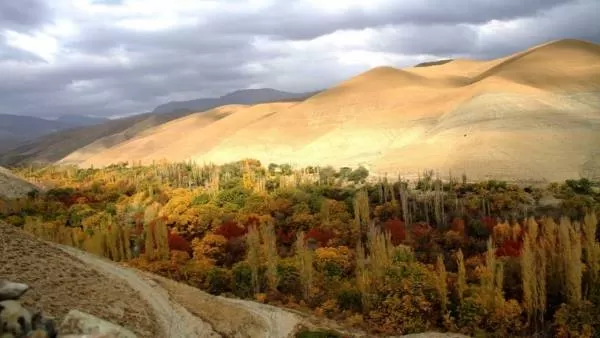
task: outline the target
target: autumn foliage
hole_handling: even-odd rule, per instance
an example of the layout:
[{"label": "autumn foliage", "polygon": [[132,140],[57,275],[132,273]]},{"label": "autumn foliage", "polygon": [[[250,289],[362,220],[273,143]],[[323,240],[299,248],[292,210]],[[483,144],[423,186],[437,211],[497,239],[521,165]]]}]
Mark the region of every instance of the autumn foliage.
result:
[{"label": "autumn foliage", "polygon": [[174,232],[169,233],[168,241],[169,249],[172,251],[177,251],[191,253],[192,251],[191,244],[180,235]]},{"label": "autumn foliage", "polygon": [[[453,178],[443,182],[428,172],[416,182],[379,180],[376,184],[348,178],[353,169],[314,168],[294,171],[288,166],[268,165],[269,170],[253,159],[216,166],[199,166],[192,163],[158,163],[151,166],[117,165],[103,169],[17,168],[23,177],[45,182],[54,188],[40,195],[3,202],[0,206],[0,219],[44,239],[68,245],[195,286],[213,294],[224,294],[291,308],[331,318],[342,325],[356,327],[368,332],[365,336],[406,334],[434,330],[448,330],[474,336],[515,337],[548,334],[560,337],[592,337],[600,334],[600,250],[598,223],[600,200],[596,183],[589,181],[557,183],[544,188],[525,187],[494,181],[470,183]],[[554,207],[539,207],[536,201],[548,193],[564,202]]]},{"label": "autumn foliage", "polygon": [[384,225],[385,230],[389,232],[391,237],[391,240],[394,245],[398,245],[402,243],[406,238],[406,228],[405,223],[400,220],[396,219],[392,219],[385,222]]},{"label": "autumn foliage", "polygon": [[[247,233],[247,228],[239,225],[233,221],[226,221],[219,226],[214,232],[216,235],[220,235],[229,240],[233,238],[241,237]],[[256,222],[253,218],[248,224],[256,224]]]}]

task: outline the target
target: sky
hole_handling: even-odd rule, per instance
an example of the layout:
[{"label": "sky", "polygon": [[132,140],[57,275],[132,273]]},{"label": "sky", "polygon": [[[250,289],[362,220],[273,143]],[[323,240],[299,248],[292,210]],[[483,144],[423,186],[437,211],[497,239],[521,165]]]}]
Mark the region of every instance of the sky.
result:
[{"label": "sky", "polygon": [[420,62],[451,58],[488,59],[503,56],[553,39],[576,38],[600,43],[600,0],[284,0],[0,0],[0,113],[36,116],[50,118],[65,114],[113,117],[146,112],[167,101],[220,96],[239,89],[270,88],[294,92],[304,92],[326,88],[376,66],[387,65],[406,68]]}]

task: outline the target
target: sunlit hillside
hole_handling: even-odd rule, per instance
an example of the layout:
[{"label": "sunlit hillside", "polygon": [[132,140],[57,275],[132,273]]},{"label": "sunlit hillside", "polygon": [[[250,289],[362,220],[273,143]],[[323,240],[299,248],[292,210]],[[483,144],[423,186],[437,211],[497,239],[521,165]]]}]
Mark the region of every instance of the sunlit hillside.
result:
[{"label": "sunlit hillside", "polygon": [[561,40],[544,44],[510,56],[490,61],[456,60],[440,65],[401,69],[378,67],[357,76],[299,103],[264,104],[241,109],[215,123],[181,126],[182,121],[172,123],[84,159],[77,161],[77,153],[68,156],[64,161],[89,166],[101,166],[119,161],[186,160],[221,163],[248,157],[257,158],[264,162],[345,166],[365,165],[374,173],[399,173],[411,177],[429,167],[442,172],[468,172],[471,177],[528,180],[558,180],[583,176],[593,178],[600,176],[598,146],[600,142],[600,45],[578,40]]}]

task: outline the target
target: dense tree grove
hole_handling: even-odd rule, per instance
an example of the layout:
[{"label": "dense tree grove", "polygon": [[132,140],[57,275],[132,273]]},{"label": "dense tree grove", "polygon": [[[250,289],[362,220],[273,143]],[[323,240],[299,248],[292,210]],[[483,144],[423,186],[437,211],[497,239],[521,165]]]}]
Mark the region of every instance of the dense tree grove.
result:
[{"label": "dense tree grove", "polygon": [[498,337],[541,335],[561,337],[595,337],[600,335],[600,244],[597,231],[600,208],[600,184],[584,179],[539,186],[516,185],[498,181],[468,182],[466,177],[441,179],[427,171],[417,181],[372,179],[365,168],[307,168],[296,171],[288,165],[271,164],[264,168],[257,160],[245,160],[220,166],[200,166],[190,163],[158,163],[148,166],[121,164],[101,169],[79,169],[72,167],[16,168],[16,173],[48,188],[44,193],[31,193],[25,198],[0,202],[0,218],[41,238],[66,244],[201,288],[213,294],[224,294],[312,312],[376,334],[404,334],[435,329]]}]

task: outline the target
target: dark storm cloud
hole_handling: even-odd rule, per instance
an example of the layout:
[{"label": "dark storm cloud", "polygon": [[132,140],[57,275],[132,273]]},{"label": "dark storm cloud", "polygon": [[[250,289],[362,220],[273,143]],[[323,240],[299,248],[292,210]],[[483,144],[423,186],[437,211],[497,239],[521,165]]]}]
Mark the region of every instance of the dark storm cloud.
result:
[{"label": "dark storm cloud", "polygon": [[36,27],[46,22],[50,19],[51,9],[45,1],[41,0],[0,0],[0,29],[11,29],[19,31],[27,31]]},{"label": "dark storm cloud", "polygon": [[440,24],[421,26],[412,24],[388,27],[383,30],[379,40],[372,42],[373,48],[401,54],[424,54],[442,57],[465,57],[479,59],[489,59],[508,55],[547,41],[568,38],[575,38],[600,43],[600,23],[597,16],[600,11],[600,2],[593,0],[582,0],[569,2],[550,8],[537,17],[522,18],[513,22],[513,27],[505,25],[501,22],[487,24],[485,29],[471,24]]},{"label": "dark storm cloud", "polygon": [[257,34],[268,35],[284,39],[310,39],[342,29],[362,29],[370,27],[379,27],[387,25],[398,25],[413,24],[418,25],[441,24],[456,24],[463,23],[478,24],[493,20],[505,20],[538,15],[542,11],[550,9],[558,5],[572,2],[572,0],[458,0],[449,1],[429,0],[407,0],[405,1],[390,1],[370,9],[362,9],[354,8],[334,13],[317,12],[312,8],[297,2],[279,1],[259,12],[238,13],[234,12],[224,13],[222,17],[215,18],[214,25],[220,31],[226,33],[243,31]]},{"label": "dark storm cloud", "polygon": [[[599,41],[600,29],[595,14],[600,11],[598,0],[569,1],[565,0],[460,0],[452,1],[418,0],[401,1],[395,0],[365,10],[319,11],[297,1],[282,1],[262,9],[246,9],[232,5],[209,13],[198,13],[198,23],[157,31],[132,30],[117,26],[114,17],[77,15],[76,11],[63,13],[67,20],[73,14],[78,33],[59,42],[61,49],[55,60],[46,61],[35,55],[3,44],[3,38],[0,34],[0,112],[42,116],[77,114],[109,116],[148,111],[167,101],[217,96],[253,85],[300,92],[324,88],[366,69],[370,63],[340,64],[338,57],[347,51],[376,52],[403,55],[406,62],[413,62],[420,54],[440,58],[458,56],[477,58],[499,57],[553,39],[568,37]],[[0,29],[33,30],[54,19],[49,4],[27,0],[26,12],[11,4],[23,3],[16,0],[0,0]],[[376,27],[372,40],[350,47],[343,47],[321,42],[326,35],[338,31]],[[513,28],[499,25],[499,30],[481,30],[481,25],[493,20],[519,19]],[[110,6],[104,8],[118,8],[121,0],[100,0],[92,2]],[[292,47],[290,39],[302,45]]]},{"label": "dark storm cloud", "polygon": [[[83,25],[81,33],[84,38],[71,41],[66,47],[82,54],[61,65],[36,67],[26,76],[27,70],[0,66],[0,70],[9,81],[0,82],[0,95],[4,107],[10,107],[12,113],[28,115],[52,115],[70,113],[101,115],[117,115],[135,111],[146,111],[170,99],[165,96],[171,93],[190,93],[190,98],[221,95],[229,91],[243,87],[252,81],[241,67],[243,63],[264,57],[264,53],[259,54],[251,47],[251,37],[208,35],[193,27],[159,32],[134,32],[123,29]],[[115,62],[119,55],[111,56],[120,52],[130,60],[126,62]],[[27,102],[39,102],[39,105],[32,105]]]}]

